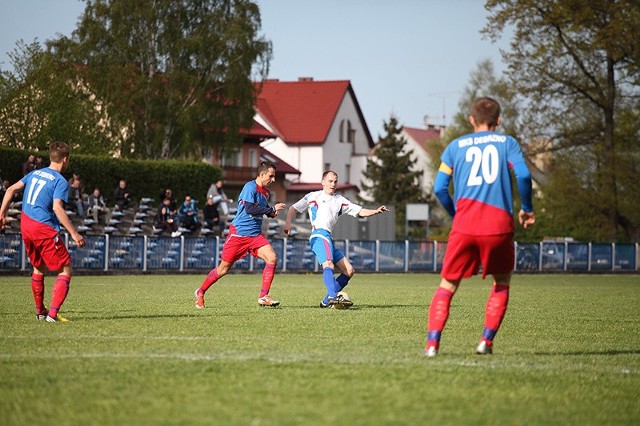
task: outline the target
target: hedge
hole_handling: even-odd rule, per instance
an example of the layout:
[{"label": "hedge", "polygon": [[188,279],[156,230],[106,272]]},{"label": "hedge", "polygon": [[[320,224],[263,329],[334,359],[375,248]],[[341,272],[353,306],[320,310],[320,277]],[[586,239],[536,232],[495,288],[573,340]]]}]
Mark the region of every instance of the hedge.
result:
[{"label": "hedge", "polygon": [[[195,199],[204,201],[209,186],[222,177],[222,171],[219,167],[201,162],[178,160],[133,160],[75,154],[72,152],[69,168],[62,174],[69,179],[75,173],[79,174],[85,185],[85,190],[89,195],[95,187],[99,187],[110,205],[114,202],[113,192],[121,179],[126,180],[128,188],[134,199],[139,200],[143,197],[153,198],[158,205],[160,203],[159,196],[162,190],[171,188],[178,203],[188,193]],[[0,148],[0,176],[12,184],[22,177],[21,167],[31,152],[13,148]],[[48,152],[44,152],[45,163],[48,164]]]}]

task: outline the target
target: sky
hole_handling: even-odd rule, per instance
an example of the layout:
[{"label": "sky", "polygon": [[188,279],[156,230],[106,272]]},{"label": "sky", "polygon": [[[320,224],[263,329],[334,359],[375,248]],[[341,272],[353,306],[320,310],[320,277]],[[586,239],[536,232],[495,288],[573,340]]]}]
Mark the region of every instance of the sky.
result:
[{"label": "sky", "polygon": [[[492,60],[497,73],[505,70],[498,50],[508,48],[509,39],[504,38],[494,44],[479,33],[489,19],[482,0],[256,0],[261,10],[263,36],[272,42],[273,56],[268,77],[285,81],[294,81],[301,77],[312,77],[316,80],[349,80],[374,140],[383,133],[383,123],[394,115],[403,126],[422,127],[427,115],[431,124],[450,124],[461,95],[478,63],[486,59]],[[12,69],[7,53],[14,50],[18,40],[43,42],[61,35],[70,36],[84,10],[84,3],[78,0],[0,0],[0,69]]]}]

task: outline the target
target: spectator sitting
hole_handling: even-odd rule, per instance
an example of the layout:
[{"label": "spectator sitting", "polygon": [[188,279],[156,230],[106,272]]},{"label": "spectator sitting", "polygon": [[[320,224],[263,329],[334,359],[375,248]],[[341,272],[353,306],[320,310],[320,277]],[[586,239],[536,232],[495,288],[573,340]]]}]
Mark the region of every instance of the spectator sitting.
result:
[{"label": "spectator sitting", "polygon": [[207,202],[203,209],[203,213],[205,224],[210,229],[215,230],[219,236],[224,228],[225,224],[224,220],[220,218],[219,212],[217,208],[214,204],[213,198],[207,198]]},{"label": "spectator sitting", "polygon": [[233,201],[228,199],[223,189],[223,181],[219,180],[212,184],[209,189],[207,193],[207,198],[212,198],[214,202],[214,205],[218,206],[219,205],[223,215],[226,217],[229,212],[227,203]]},{"label": "spectator sitting", "polygon": [[30,154],[26,162],[22,164],[22,171],[24,177],[32,171],[36,169],[35,155],[31,154]]},{"label": "spectator sitting", "polygon": [[35,169],[42,169],[46,167],[47,167],[42,156],[41,155],[37,155],[35,161]]},{"label": "spectator sitting", "polygon": [[84,191],[84,185],[81,180],[79,174],[74,173],[72,178],[69,181],[68,203],[72,205],[76,210],[80,218],[84,217],[87,205],[84,200],[84,198],[86,195]]},{"label": "spectator sitting", "polygon": [[161,192],[159,199],[164,200],[165,198],[169,198],[171,200],[169,206],[170,211],[173,218],[174,218],[178,215],[177,208],[177,204],[174,197],[171,189],[167,188]]},{"label": "spectator sitting", "polygon": [[171,201],[169,198],[165,198],[162,203],[159,207],[156,216],[154,226],[157,229],[161,229],[164,233],[164,231],[171,232],[171,237],[177,237],[181,235],[181,232],[178,231],[178,226],[176,222],[171,215],[169,206]]},{"label": "spectator sitting", "polygon": [[196,201],[191,199],[190,195],[186,195],[185,200],[179,209],[178,214],[179,219],[181,226],[187,229],[191,232],[197,231],[201,226],[198,220],[198,213],[196,205]]},{"label": "spectator sitting", "polygon": [[132,200],[131,195],[126,186],[127,185],[125,180],[119,180],[119,186],[114,190],[115,202],[116,207],[122,211],[128,208],[132,205],[133,201]]},{"label": "spectator sitting", "polygon": [[99,217],[104,216],[105,225],[109,224],[111,217],[111,210],[107,206],[106,202],[99,188],[95,188],[91,195],[89,196],[88,201],[88,211],[92,216],[95,222],[95,223],[99,223]]}]

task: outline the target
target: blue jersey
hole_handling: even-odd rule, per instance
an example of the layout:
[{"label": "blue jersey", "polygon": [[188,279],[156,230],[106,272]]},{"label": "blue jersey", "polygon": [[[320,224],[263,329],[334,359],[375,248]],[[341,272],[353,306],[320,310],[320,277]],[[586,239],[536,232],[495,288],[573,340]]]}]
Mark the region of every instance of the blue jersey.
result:
[{"label": "blue jersey", "polygon": [[23,194],[22,213],[27,215],[30,219],[54,229],[56,232],[60,230],[60,223],[53,210],[53,203],[55,199],[59,199],[65,202],[67,201],[69,185],[66,179],[58,172],[50,168],[35,170],[22,178],[21,180],[25,185]]},{"label": "blue jersey", "polygon": [[453,205],[447,208],[446,201],[442,203],[454,217],[452,229],[462,233],[473,235],[493,235],[514,232],[513,215],[513,201],[510,168],[514,169],[522,201],[522,207],[525,211],[532,212],[531,199],[531,177],[520,148],[516,140],[510,136],[495,132],[486,131],[466,135],[452,141],[446,148],[441,157],[442,161],[434,187],[434,191],[442,202],[441,195],[448,196],[448,192],[444,194],[452,177],[454,184],[454,194]]},{"label": "blue jersey", "polygon": [[248,214],[247,209],[248,205],[256,206],[264,210],[269,207],[268,201],[270,194],[269,190],[265,187],[259,186],[254,179],[253,181],[246,182],[239,196],[236,216],[232,222],[237,231],[238,235],[245,236],[256,236],[261,234],[264,212],[259,214]]}]

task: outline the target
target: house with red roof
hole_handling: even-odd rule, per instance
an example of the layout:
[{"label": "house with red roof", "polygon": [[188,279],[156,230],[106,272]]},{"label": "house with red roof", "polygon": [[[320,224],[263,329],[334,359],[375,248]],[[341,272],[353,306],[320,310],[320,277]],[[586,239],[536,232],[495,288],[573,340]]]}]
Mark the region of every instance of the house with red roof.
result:
[{"label": "house with red roof", "polygon": [[256,178],[256,172],[259,162],[266,160],[277,165],[276,180],[270,187],[272,202],[286,200],[287,196],[288,178],[300,175],[301,172],[259,144],[264,140],[276,136],[259,123],[254,120],[251,127],[243,131],[243,144],[239,149],[228,153],[221,159],[211,150],[203,160],[222,167],[225,193],[232,198],[237,197],[245,183]]},{"label": "house with red roof", "polygon": [[330,81],[316,81],[312,78],[301,78],[295,81],[266,80],[258,85],[255,121],[272,133],[274,137],[266,137],[259,145],[299,171],[300,175],[288,175],[287,196],[288,201],[296,200],[309,191],[322,189],[320,183],[324,170],[334,170],[339,176],[339,192],[353,200],[358,191],[362,174],[366,167],[366,159],[374,144],[351,84],[348,80]]},{"label": "house with red roof", "polygon": [[432,192],[435,174],[433,166],[431,165],[432,159],[427,147],[429,143],[441,137],[445,127],[426,124],[423,128],[419,128],[403,126],[400,134],[407,142],[405,148],[405,152],[412,151],[411,158],[416,161],[414,168],[415,171],[422,171],[422,176],[420,182],[420,186],[425,193]]}]

